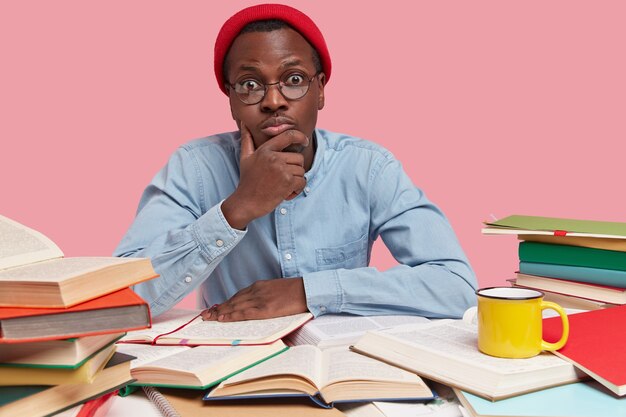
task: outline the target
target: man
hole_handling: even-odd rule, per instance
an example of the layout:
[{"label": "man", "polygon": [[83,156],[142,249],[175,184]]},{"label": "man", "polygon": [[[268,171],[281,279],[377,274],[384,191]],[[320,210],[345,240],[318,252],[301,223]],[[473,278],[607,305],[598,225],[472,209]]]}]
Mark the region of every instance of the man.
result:
[{"label": "man", "polygon": [[[310,311],[316,316],[327,313],[380,314],[413,314],[431,317],[459,317],[475,300],[476,279],[445,216],[413,185],[397,161],[387,150],[370,142],[316,128],[317,114],[324,106],[324,90],[331,74],[331,59],[321,32],[309,17],[295,9],[281,5],[258,5],[242,10],[229,19],[218,34],[215,47],[215,72],[220,89],[228,96],[232,115],[240,131],[203,138],[181,146],[144,191],[135,220],[116,251],[117,256],[149,256],[161,278],[137,285],[134,289],[149,302],[154,315],[165,312],[197,287],[201,306],[213,306],[202,314],[205,319],[227,321],[268,318]],[[373,242],[380,236],[400,264],[384,273],[368,266]]]}]

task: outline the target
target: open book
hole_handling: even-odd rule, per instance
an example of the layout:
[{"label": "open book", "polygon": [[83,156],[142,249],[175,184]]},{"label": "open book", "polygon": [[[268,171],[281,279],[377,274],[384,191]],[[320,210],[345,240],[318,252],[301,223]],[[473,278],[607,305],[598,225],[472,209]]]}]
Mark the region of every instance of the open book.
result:
[{"label": "open book", "polygon": [[428,322],[428,319],[420,316],[400,315],[372,316],[362,316],[338,314],[331,314],[318,317],[308,322],[303,326],[292,333],[284,341],[289,345],[313,345],[323,348],[341,346],[347,346],[356,342],[366,331],[375,330],[407,324],[411,324]]},{"label": "open book", "polygon": [[173,309],[157,317],[154,321],[151,329],[130,332],[120,341],[124,343],[147,343],[161,345],[186,345],[190,346],[209,345],[256,345],[273,343],[301,326],[313,317],[311,313],[303,313],[294,315],[262,320],[253,320],[234,322],[203,321],[200,315],[201,310],[179,310]]},{"label": "open book", "polygon": [[206,400],[229,399],[244,399],[270,397],[308,396],[319,405],[327,407],[336,402],[352,401],[395,400],[428,400],[434,397],[433,393],[420,377],[415,374],[352,352],[346,346],[321,350],[314,346],[303,345],[293,347],[284,353],[232,377],[224,381],[206,395]]},{"label": "open book", "polygon": [[88,257],[64,258],[63,252],[48,238],[40,233],[3,216],[0,216],[0,306],[33,307],[69,307],[130,286],[157,276],[148,258]]},{"label": "open book", "polygon": [[492,357],[481,353],[477,347],[477,325],[457,320],[441,320],[421,325],[409,325],[387,330],[368,332],[352,347],[356,351],[417,373],[423,376],[475,394],[491,400],[495,400],[576,381],[585,376],[572,365],[546,351],[529,359],[508,359]]},{"label": "open book", "polygon": [[161,386],[179,388],[204,389],[216,385],[223,380],[235,374],[289,349],[279,340],[271,344],[251,346],[200,346],[196,347],[176,346],[158,346],[135,344],[118,344],[118,351],[137,357],[131,364],[131,375],[136,380],[133,385]]}]

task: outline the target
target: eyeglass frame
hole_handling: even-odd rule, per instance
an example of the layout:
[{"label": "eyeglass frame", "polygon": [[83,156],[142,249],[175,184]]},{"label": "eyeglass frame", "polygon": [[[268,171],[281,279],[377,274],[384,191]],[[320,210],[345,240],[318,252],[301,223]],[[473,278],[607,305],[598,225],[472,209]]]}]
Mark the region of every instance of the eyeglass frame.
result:
[{"label": "eyeglass frame", "polygon": [[[324,71],[320,70],[315,73],[311,78],[308,78],[307,88],[303,95],[299,97],[294,99],[286,97],[282,90],[282,87],[285,87],[282,80],[272,83],[261,83],[264,88],[264,92],[261,98],[257,102],[249,103],[245,102],[237,92],[234,85],[230,81],[224,82],[228,89],[232,88],[239,100],[243,103],[247,105],[254,105],[258,104],[264,100],[271,86],[278,85],[278,90],[284,99],[290,101],[295,101],[299,100],[303,98],[307,95],[310,90],[310,86],[313,80]],[[306,75],[304,79],[307,79]]]}]

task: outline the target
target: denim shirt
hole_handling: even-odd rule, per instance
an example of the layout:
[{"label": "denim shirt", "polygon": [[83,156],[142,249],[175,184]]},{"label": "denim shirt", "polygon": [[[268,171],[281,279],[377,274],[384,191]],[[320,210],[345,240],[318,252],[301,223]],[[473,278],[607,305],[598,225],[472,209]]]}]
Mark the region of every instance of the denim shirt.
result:
[{"label": "denim shirt", "polygon": [[[134,286],[135,291],[148,302],[155,317],[171,308],[198,286],[198,306],[205,307],[222,302],[257,280],[303,277],[308,309],[315,315],[341,312],[362,315],[387,314],[414,314],[433,318],[460,317],[466,308],[475,304],[476,279],[449,223],[442,213],[411,181],[391,153],[377,144],[358,138],[317,129],[315,135],[317,147],[312,167],[305,175],[308,184],[302,193],[290,201],[283,201],[272,213],[254,220],[242,231],[231,228],[221,212],[221,202],[234,192],[239,181],[240,136],[238,132],[221,134],[196,140],[180,147],[144,191],[134,222],[115,251],[116,256],[150,257],[160,277]],[[368,266],[373,243],[380,236],[399,265],[384,271]]]}]

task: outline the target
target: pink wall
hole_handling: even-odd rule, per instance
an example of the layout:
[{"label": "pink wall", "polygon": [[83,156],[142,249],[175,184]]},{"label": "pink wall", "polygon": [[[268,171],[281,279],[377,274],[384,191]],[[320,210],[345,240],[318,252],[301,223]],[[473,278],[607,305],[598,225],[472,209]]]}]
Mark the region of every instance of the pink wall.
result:
[{"label": "pink wall", "polygon": [[[325,34],[335,64],[319,126],[362,136],[384,144],[400,158],[411,177],[447,213],[483,285],[503,284],[516,268],[515,238],[480,236],[481,220],[514,213],[618,221],[625,221],[623,180],[626,131],[626,2],[530,1],[518,2],[388,1],[376,3],[352,0],[331,2],[291,1],[315,20]],[[0,136],[2,143],[0,158],[0,212],[47,234],[69,255],[109,255],[132,220],[142,189],[180,142],[234,128],[226,102],[212,75],[212,46],[222,21],[252,1],[169,1],[93,1],[5,1],[0,7]],[[379,245],[373,263],[384,269],[393,262]]]}]

